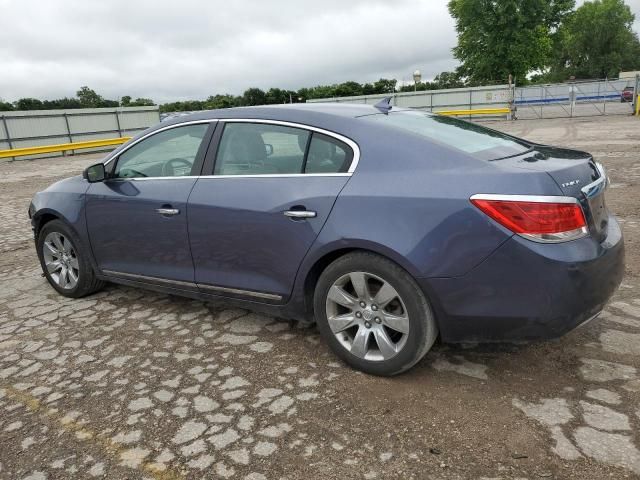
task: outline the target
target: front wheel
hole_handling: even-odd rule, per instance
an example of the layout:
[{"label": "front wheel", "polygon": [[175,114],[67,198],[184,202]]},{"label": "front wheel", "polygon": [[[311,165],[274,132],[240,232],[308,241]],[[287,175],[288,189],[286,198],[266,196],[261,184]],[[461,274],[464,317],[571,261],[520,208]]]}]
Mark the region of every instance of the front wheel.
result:
[{"label": "front wheel", "polygon": [[104,283],[96,278],[87,252],[83,251],[81,243],[72,230],[60,220],[52,220],[42,227],[38,235],[36,245],[41,266],[44,274],[50,284],[58,293],[71,298],[79,298],[92,293],[103,287]]},{"label": "front wheel", "polygon": [[426,354],[436,340],[438,330],[429,304],[424,294],[410,275],[403,269],[386,258],[367,252],[354,252],[341,257],[328,266],[319,278],[314,295],[314,308],[319,330],[333,351],[349,365],[370,374],[389,376],[408,370]]}]

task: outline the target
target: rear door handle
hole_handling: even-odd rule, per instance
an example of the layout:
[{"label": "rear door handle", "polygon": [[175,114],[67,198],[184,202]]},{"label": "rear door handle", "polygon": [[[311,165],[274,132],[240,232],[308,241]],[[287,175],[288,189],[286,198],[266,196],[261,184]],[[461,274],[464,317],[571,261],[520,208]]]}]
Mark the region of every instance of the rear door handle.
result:
[{"label": "rear door handle", "polygon": [[296,219],[300,219],[313,218],[317,216],[317,212],[313,211],[303,210],[289,210],[284,212],[284,215],[290,218]]},{"label": "rear door handle", "polygon": [[167,216],[171,216],[176,215],[180,213],[180,209],[170,208],[159,208],[155,211],[159,214]]}]

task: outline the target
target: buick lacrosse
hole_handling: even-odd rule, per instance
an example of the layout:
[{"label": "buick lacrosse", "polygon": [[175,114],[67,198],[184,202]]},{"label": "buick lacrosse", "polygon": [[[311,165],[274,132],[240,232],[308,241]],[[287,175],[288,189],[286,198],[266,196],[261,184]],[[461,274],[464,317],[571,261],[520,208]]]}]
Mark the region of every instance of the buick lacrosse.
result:
[{"label": "buick lacrosse", "polygon": [[211,111],[175,118],[148,129],[85,170],[83,175],[63,180],[36,194],[29,209],[39,260],[48,282],[59,294],[76,298],[93,293],[107,281],[205,300],[221,300],[276,316],[315,322],[330,348],[349,365],[372,374],[393,375],[409,369],[426,354],[438,337],[444,342],[533,340],[559,336],[598,315],[621,281],[624,269],[624,248],[620,227],[605,205],[605,192],[608,182],[604,169],[588,153],[532,143],[467,121],[392,106],[386,101],[376,105],[302,104]]}]

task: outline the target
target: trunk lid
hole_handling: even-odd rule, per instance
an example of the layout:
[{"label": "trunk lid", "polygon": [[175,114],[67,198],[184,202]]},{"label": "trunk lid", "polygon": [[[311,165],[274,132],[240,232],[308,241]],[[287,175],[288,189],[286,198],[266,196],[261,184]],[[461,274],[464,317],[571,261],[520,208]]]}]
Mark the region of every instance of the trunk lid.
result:
[{"label": "trunk lid", "polygon": [[574,150],[538,145],[534,145],[531,151],[521,155],[493,161],[500,165],[520,168],[540,172],[546,172],[556,183],[564,196],[570,196],[578,199],[583,208],[591,235],[600,242],[605,241],[608,223],[608,213],[605,202],[604,191],[608,181],[601,166],[594,161],[592,156],[588,153]]}]

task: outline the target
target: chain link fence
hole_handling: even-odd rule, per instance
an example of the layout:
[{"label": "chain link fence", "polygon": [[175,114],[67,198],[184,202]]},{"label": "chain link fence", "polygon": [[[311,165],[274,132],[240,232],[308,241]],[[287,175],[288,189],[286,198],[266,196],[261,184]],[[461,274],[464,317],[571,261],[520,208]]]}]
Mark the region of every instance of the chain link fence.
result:
[{"label": "chain link fence", "polygon": [[516,117],[522,119],[543,118],[580,117],[602,115],[627,115],[633,113],[633,100],[636,96],[635,88],[635,80],[622,79],[618,80],[603,79],[594,81],[530,86],[516,88],[514,102],[517,109]]}]

